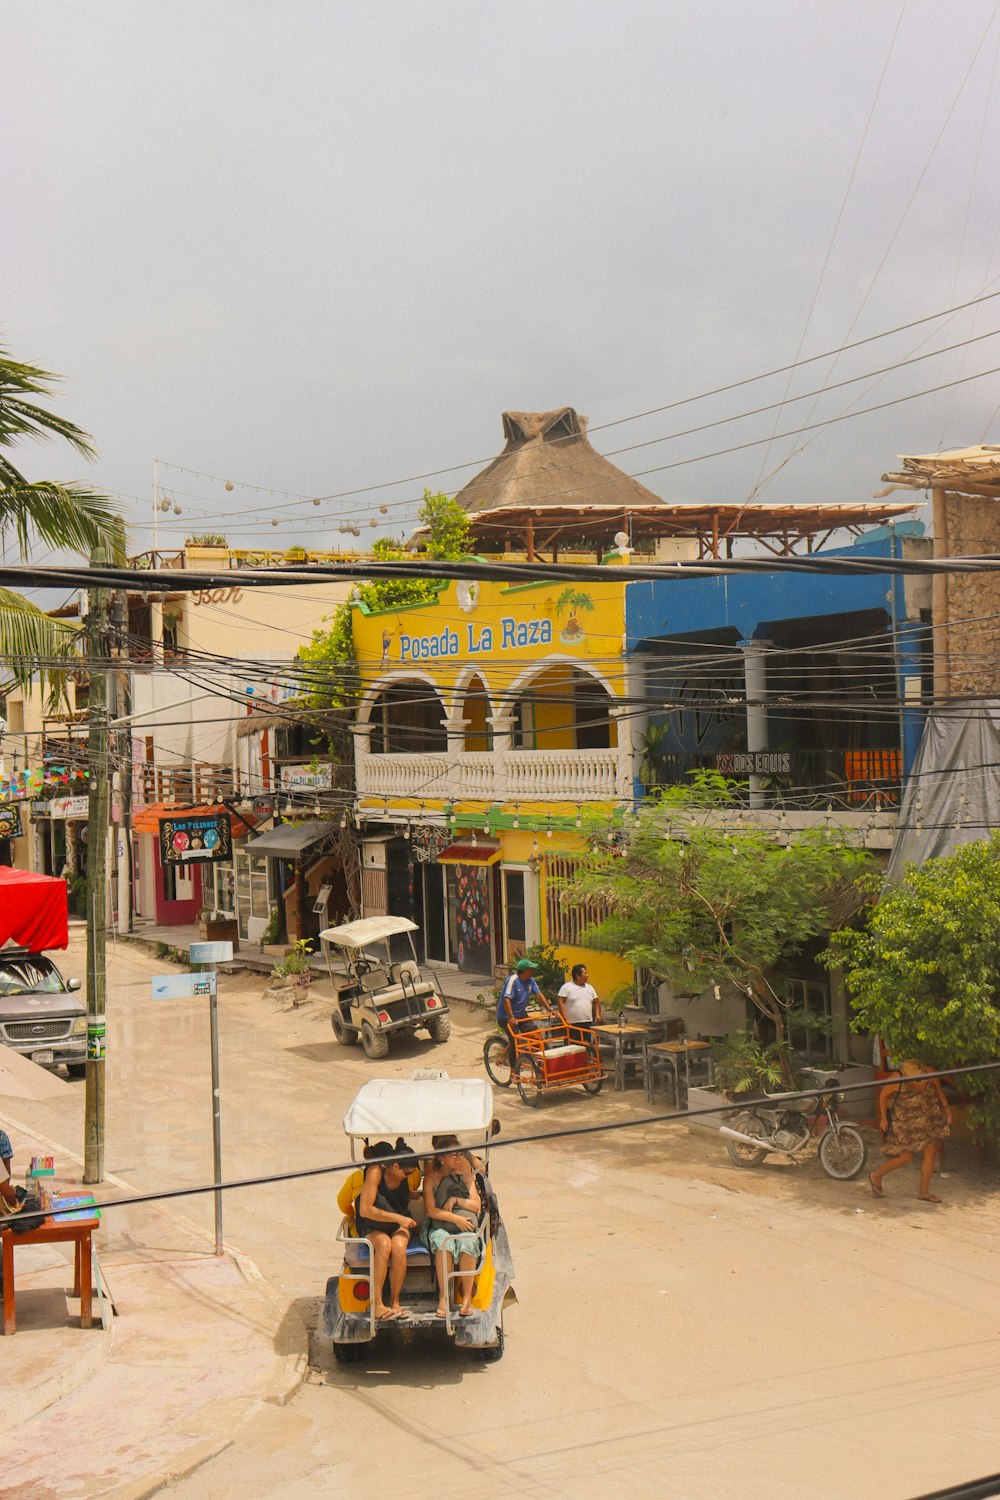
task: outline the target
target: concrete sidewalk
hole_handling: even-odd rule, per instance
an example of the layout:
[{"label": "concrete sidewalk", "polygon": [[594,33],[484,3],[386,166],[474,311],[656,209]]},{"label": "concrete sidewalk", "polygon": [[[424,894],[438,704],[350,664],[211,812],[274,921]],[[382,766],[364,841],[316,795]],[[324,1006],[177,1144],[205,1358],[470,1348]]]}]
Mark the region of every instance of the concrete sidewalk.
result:
[{"label": "concrete sidewalk", "polygon": [[[283,1403],[300,1383],[306,1367],[307,1333],[296,1312],[281,1303],[251,1262],[234,1250],[218,1258],[204,1232],[167,1208],[150,1205],[108,1210],[94,1239],[101,1273],[119,1316],[106,1306],[106,1328],[98,1317],[90,1331],[79,1328],[79,1302],[67,1296],[72,1285],[72,1259],[58,1254],[62,1247],[26,1247],[16,1253],[17,1334],[3,1341],[0,1429],[6,1435],[3,1500],[44,1500],[54,1496],[94,1497],[113,1494],[124,1500],[139,1500],[223,1450],[262,1400]],[[81,1162],[63,1146],[25,1128],[5,1113],[5,1123],[16,1142],[16,1162],[39,1150],[56,1155],[58,1191],[80,1190]],[[128,1185],[110,1176],[96,1193],[97,1198],[127,1197]]]}]

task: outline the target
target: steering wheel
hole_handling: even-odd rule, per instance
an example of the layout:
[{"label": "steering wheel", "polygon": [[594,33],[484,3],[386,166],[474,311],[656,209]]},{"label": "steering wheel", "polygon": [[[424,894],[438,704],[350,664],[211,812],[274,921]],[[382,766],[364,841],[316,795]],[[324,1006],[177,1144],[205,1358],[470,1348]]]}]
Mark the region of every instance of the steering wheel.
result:
[{"label": "steering wheel", "polygon": [[374,966],[367,958],[359,958],[354,961],[353,970],[355,976],[359,978],[370,973]]}]

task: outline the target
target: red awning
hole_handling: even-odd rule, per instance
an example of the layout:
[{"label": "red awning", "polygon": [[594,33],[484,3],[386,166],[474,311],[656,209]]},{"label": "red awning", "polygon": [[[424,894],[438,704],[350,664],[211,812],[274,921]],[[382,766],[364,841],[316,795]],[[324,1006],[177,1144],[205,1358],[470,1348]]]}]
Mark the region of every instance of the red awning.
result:
[{"label": "red awning", "polygon": [[490,839],[477,838],[475,844],[469,838],[454,843],[443,850],[437,857],[437,864],[456,864],[478,866],[491,866],[501,859],[501,849],[498,843]]},{"label": "red awning", "polygon": [[177,803],[156,803],[145,806],[134,813],[132,827],[134,832],[158,834],[160,819],[178,815],[189,816],[212,816],[227,815],[230,819],[233,838],[240,838],[248,831],[253,831],[256,821],[252,814],[244,815],[221,803],[206,805],[184,805]]},{"label": "red awning", "polygon": [[68,947],[68,920],[67,885],[63,879],[34,874],[0,865],[0,946],[11,939],[16,945],[34,951]]}]

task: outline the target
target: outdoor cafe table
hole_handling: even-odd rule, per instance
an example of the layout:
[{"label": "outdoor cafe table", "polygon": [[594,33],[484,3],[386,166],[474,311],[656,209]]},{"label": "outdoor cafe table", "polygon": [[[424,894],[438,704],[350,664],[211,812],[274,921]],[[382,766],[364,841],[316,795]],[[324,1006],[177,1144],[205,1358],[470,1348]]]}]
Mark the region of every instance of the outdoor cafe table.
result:
[{"label": "outdoor cafe table", "polygon": [[[680,1082],[680,1058],[684,1058],[685,1086],[685,1095],[690,1086],[690,1065],[691,1055],[711,1050],[712,1043],[693,1040],[675,1040],[664,1042],[649,1041],[644,1045],[644,1074],[647,1100],[653,1101],[653,1067],[649,1066],[652,1059],[661,1058],[670,1064],[674,1077],[674,1102],[677,1107],[681,1105]],[[709,1081],[711,1081],[711,1060],[709,1060]]]},{"label": "outdoor cafe table", "polygon": [[626,1063],[629,1059],[634,1060],[644,1052],[645,1044],[662,1033],[662,1026],[654,1022],[646,1024],[628,1022],[621,1024],[599,1024],[592,1027],[597,1038],[614,1044],[614,1090],[624,1091]]},{"label": "outdoor cafe table", "polygon": [[73,1295],[80,1297],[80,1314],[81,1328],[92,1327],[92,1234],[99,1226],[99,1217],[72,1219],[60,1222],[46,1218],[35,1228],[16,1233],[12,1230],[0,1230],[0,1248],[3,1272],[3,1334],[10,1335],[16,1331],[14,1260],[14,1249],[29,1245],[60,1243],[73,1243],[75,1248]]}]

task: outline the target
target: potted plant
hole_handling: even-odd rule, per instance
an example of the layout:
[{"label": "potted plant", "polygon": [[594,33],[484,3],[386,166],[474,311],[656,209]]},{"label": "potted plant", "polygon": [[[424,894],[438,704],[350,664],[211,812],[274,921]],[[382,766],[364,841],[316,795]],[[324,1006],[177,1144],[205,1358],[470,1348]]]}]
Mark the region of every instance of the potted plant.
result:
[{"label": "potted plant", "polygon": [[299,939],[284,957],[273,966],[271,973],[272,979],[288,981],[293,991],[293,1003],[297,1005],[302,1003],[307,999],[312,977],[310,944],[308,939]]},{"label": "potted plant", "polygon": [[731,1100],[758,1096],[781,1087],[783,1079],[781,1049],[775,1044],[764,1046],[757,1042],[750,1033],[737,1031],[715,1046],[712,1053],[715,1086],[718,1092]]},{"label": "potted plant", "polygon": [[235,952],[238,947],[238,925],[236,919],[221,911],[205,909],[200,913],[199,928],[201,938],[206,941],[221,940],[232,940]]}]

